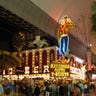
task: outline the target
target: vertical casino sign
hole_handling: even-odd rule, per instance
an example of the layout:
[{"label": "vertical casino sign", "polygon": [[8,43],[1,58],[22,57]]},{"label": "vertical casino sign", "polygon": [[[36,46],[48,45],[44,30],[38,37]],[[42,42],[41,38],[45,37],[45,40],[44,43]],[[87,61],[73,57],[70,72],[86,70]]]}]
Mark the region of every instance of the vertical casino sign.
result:
[{"label": "vertical casino sign", "polygon": [[67,16],[63,16],[65,17],[61,17],[59,20],[59,25],[57,34],[58,38],[57,36],[58,40],[58,47],[57,49],[59,52],[60,55],[61,53],[62,57],[66,56],[67,53],[69,53],[69,38],[68,34],[70,33],[70,30],[75,28],[75,23]]}]

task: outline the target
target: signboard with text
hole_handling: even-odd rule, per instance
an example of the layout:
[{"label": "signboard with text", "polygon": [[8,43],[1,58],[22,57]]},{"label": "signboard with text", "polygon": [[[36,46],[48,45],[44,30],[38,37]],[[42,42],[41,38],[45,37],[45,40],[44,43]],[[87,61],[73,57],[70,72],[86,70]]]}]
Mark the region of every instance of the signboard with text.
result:
[{"label": "signboard with text", "polygon": [[52,63],[50,66],[50,72],[51,76],[61,77],[65,77],[69,76],[70,65],[66,63],[65,64],[61,63]]}]

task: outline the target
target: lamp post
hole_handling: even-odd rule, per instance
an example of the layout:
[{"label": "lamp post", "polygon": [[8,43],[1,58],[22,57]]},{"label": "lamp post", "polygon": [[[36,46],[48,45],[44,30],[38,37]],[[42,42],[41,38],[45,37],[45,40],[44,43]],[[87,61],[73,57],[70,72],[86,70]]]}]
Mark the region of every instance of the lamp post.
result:
[{"label": "lamp post", "polygon": [[88,70],[91,70],[91,50],[92,44],[90,44],[92,43],[88,44],[87,49],[87,58]]}]

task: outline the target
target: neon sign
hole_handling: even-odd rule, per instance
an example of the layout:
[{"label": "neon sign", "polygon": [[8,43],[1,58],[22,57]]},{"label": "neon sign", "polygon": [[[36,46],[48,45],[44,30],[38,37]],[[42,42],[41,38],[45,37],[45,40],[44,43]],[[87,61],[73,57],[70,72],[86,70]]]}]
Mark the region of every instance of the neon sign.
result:
[{"label": "neon sign", "polygon": [[69,73],[70,65],[65,63],[66,64],[58,63],[53,63],[50,65],[51,73],[53,76],[58,76],[56,77],[61,76],[69,76]]},{"label": "neon sign", "polygon": [[68,49],[69,45],[69,38],[68,33],[69,33],[71,29],[75,28],[75,24],[74,23],[68,16],[66,16],[59,19],[59,21],[60,27],[59,25],[58,32],[58,37],[59,49],[58,47],[59,53],[63,56],[65,56],[68,51],[69,53],[69,47]]}]

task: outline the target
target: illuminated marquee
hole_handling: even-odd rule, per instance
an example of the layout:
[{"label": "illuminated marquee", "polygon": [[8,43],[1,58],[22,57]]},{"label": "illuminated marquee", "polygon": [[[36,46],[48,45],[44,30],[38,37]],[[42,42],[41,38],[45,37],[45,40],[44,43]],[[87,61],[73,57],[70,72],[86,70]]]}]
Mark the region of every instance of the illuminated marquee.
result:
[{"label": "illuminated marquee", "polygon": [[[49,73],[49,67],[50,66],[46,65],[42,67],[44,68],[43,73]],[[39,73],[39,66],[35,66],[34,69],[33,73]]]},{"label": "illuminated marquee", "polygon": [[63,77],[68,76],[69,76],[69,71],[70,65],[65,63],[66,64],[58,63],[54,63],[50,65],[51,73],[52,77],[53,76],[59,77],[57,76],[61,77],[59,76],[65,76]]}]

